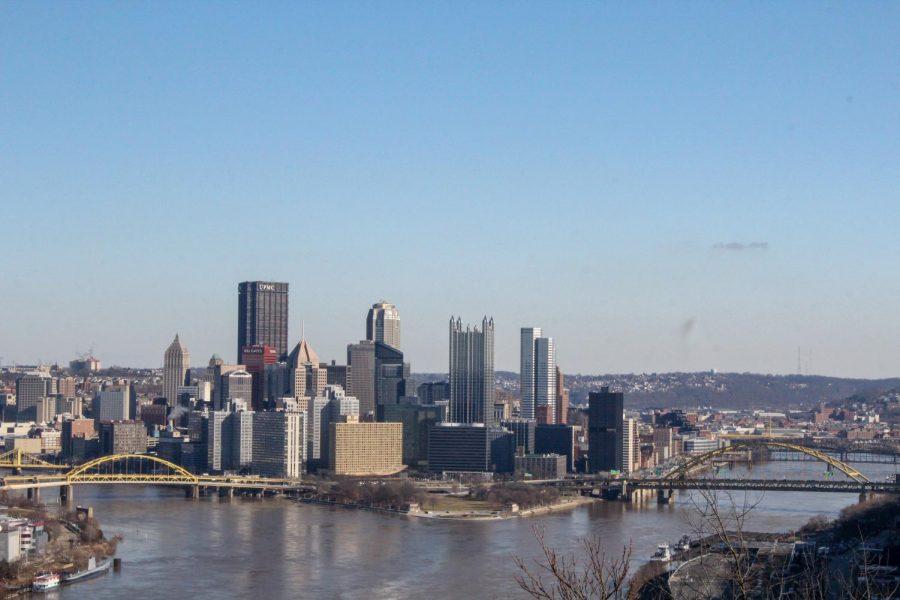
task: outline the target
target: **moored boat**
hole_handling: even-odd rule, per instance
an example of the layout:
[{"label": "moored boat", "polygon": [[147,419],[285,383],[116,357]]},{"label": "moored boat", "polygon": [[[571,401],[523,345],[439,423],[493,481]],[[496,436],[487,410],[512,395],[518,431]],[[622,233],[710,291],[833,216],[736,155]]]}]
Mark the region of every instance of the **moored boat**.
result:
[{"label": "moored boat", "polygon": [[44,592],[59,587],[60,583],[60,578],[58,574],[54,573],[41,575],[35,578],[32,584],[32,590],[36,592]]},{"label": "moored boat", "polygon": [[653,562],[668,562],[672,560],[672,556],[671,549],[669,544],[660,544],[658,547],[656,552],[652,555],[650,560]]},{"label": "moored boat", "polygon": [[92,577],[104,574],[109,570],[112,565],[112,559],[107,559],[102,561],[98,564],[95,557],[90,557],[87,568],[83,570],[64,576],[63,581],[65,584],[72,583]]}]

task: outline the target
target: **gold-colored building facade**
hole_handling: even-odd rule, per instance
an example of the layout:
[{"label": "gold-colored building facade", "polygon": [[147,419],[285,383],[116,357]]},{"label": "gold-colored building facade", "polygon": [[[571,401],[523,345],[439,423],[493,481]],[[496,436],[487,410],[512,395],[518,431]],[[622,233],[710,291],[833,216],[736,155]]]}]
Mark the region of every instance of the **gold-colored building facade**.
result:
[{"label": "gold-colored building facade", "polygon": [[329,468],[337,475],[366,476],[382,476],[395,474],[405,468],[402,461],[402,423],[388,423],[354,422],[331,422],[331,433],[329,441]]}]

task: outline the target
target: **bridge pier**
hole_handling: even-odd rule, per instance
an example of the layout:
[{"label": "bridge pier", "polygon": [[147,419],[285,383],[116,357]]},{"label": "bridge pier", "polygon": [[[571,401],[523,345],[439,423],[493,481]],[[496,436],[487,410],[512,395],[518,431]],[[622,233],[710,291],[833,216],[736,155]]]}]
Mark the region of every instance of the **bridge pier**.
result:
[{"label": "bridge pier", "polygon": [[185,496],[187,499],[198,500],[200,497],[200,485],[191,485],[186,487],[185,488]]},{"label": "bridge pier", "polygon": [[63,485],[59,487],[60,505],[70,509],[74,506],[73,485]]},{"label": "bridge pier", "polygon": [[657,489],[657,504],[670,504],[674,491],[670,489]]},{"label": "bridge pier", "polygon": [[27,499],[35,501],[33,502],[40,503],[40,488],[27,488]]}]

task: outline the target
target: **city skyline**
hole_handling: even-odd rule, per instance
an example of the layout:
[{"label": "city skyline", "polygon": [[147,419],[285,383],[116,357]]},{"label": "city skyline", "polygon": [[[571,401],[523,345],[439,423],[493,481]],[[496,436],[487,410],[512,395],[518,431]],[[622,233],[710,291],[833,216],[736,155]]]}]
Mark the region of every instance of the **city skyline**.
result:
[{"label": "city skyline", "polygon": [[[721,369],[714,367],[690,369],[654,370],[571,370],[567,373],[585,375],[698,372],[715,371],[725,373],[751,373],[785,375],[809,375],[867,379],[879,379],[897,377],[892,370],[883,374],[865,375],[845,375],[829,372],[817,372],[810,369],[813,359],[812,348],[797,347],[793,356],[789,357],[793,362],[790,367],[783,370],[767,371],[754,371],[746,369]],[[141,368],[165,368],[164,360],[161,364],[140,364],[121,364],[108,360],[95,350],[95,344],[91,343],[89,352],[76,351],[70,355],[59,354],[59,358],[47,359],[40,357],[30,361],[16,360],[14,363],[0,354],[0,366],[7,367],[16,365],[65,364],[74,359],[91,357],[100,360],[104,367]],[[504,357],[503,366],[499,366],[495,370],[516,373],[521,377],[522,358],[525,330],[534,331],[536,336],[541,336],[542,327],[516,327],[515,348],[508,339],[504,345],[516,356],[515,365],[510,365],[510,357]],[[348,346],[367,342],[368,328],[372,310],[370,307],[362,326],[364,337],[360,342],[345,343],[322,340],[322,346],[342,346],[335,355],[322,358],[323,364],[335,360],[340,366],[340,361],[348,356]],[[301,320],[303,325],[296,339],[291,331],[295,328],[290,324],[286,325],[288,346],[298,347],[309,340],[305,334],[305,321]],[[549,343],[549,350],[553,358],[553,369],[557,363],[556,357],[558,353],[552,338],[543,338],[535,337],[534,341],[541,339]],[[413,369],[418,373],[448,373],[447,369],[437,366],[433,369],[425,368]],[[682,334],[696,325],[691,321],[682,325]],[[209,353],[211,357],[218,358],[220,352],[216,349]],[[261,280],[241,283],[267,283]],[[238,312],[238,323],[242,309],[239,303]],[[396,304],[390,303],[394,311],[398,311]],[[377,306],[386,302],[382,300],[372,306]],[[289,356],[285,354],[282,358],[289,360]],[[241,331],[233,338],[238,339]],[[397,328],[399,332],[399,319]]]},{"label": "city skyline", "polygon": [[78,2],[0,2],[0,203],[3,227],[0,278],[0,585],[8,594],[98,597],[421,598],[615,597],[736,598],[890,597],[900,589],[900,325],[898,263],[900,256],[900,3],[760,3],[480,1],[430,2]]},{"label": "city skyline", "polygon": [[900,255],[898,185],[900,118],[895,108],[899,74],[893,63],[900,6],[886,3],[861,12],[851,5],[633,6],[575,5],[561,11],[549,4],[388,7],[274,6],[263,15],[243,5],[162,9],[83,2],[77,5],[5,4],[0,10],[3,67],[0,71],[0,127],[15,149],[0,155],[5,231],[0,297],[6,318],[0,348],[4,362],[67,361],[92,347],[107,365],[153,366],[176,330],[196,355],[235,358],[234,286],[255,279],[291,282],[291,334],[303,324],[321,356],[340,360],[346,343],[362,339],[366,307],[385,297],[403,314],[403,350],[417,371],[444,371],[446,314],[495,315],[498,369],[516,370],[519,327],[535,322],[552,332],[567,373],[703,371],[795,373],[799,351],[812,373],[865,378],[898,375],[900,315],[889,300],[900,295],[900,281],[890,276]]}]

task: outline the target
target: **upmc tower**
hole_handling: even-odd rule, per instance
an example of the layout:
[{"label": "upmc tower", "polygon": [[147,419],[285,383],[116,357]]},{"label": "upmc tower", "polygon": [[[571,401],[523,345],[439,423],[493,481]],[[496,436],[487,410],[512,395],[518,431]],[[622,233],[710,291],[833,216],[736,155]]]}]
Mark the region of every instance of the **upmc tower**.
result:
[{"label": "upmc tower", "polygon": [[279,358],[287,356],[288,342],[288,283],[274,282],[255,281],[239,283],[238,328],[237,361],[241,362],[244,346],[269,346],[275,349]]}]

